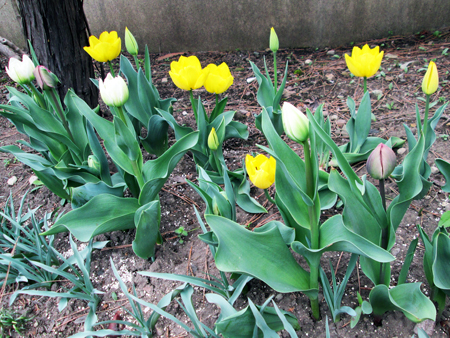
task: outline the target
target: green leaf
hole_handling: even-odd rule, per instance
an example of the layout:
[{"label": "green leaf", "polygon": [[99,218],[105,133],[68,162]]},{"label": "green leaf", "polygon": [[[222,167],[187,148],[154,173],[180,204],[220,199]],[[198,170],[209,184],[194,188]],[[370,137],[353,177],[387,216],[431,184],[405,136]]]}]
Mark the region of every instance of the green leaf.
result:
[{"label": "green leaf", "polygon": [[383,284],[376,285],[369,294],[370,303],[372,306],[374,315],[381,316],[386,312],[392,310],[397,310],[403,312],[408,319],[416,323],[428,319],[435,320],[436,316],[436,310],[434,305],[420,290],[421,283],[405,283],[390,289],[385,285]]},{"label": "green leaf", "polygon": [[87,183],[83,185],[78,187],[72,188],[71,193],[72,197],[71,202],[73,210],[74,209],[81,207],[94,197],[101,194],[111,194],[118,197],[123,197],[124,186],[119,186],[113,187],[109,186],[102,181],[100,181],[96,183]]},{"label": "green leaf", "polygon": [[[219,242],[215,258],[216,264],[219,270],[227,272],[238,272],[253,276],[260,279],[279,292],[289,292],[300,291],[304,292],[309,296],[317,295],[317,290],[310,289],[309,282],[309,273],[299,266],[287,247],[276,225],[271,225],[266,228],[264,232],[250,232],[238,224],[219,216],[206,215],[205,218],[217,237]],[[266,252],[272,252],[268,256]]]},{"label": "green leaf", "polygon": [[409,246],[404,262],[399,275],[397,285],[399,285],[405,283],[407,278],[408,271],[414,257],[415,252],[418,241],[418,238],[414,238],[416,239],[412,240]]},{"label": "green leaf", "polygon": [[197,144],[198,138],[198,132],[193,132],[180,139],[161,156],[154,160],[147,161],[144,165],[142,171],[146,182],[142,189],[139,199],[139,203],[143,205],[155,199],[164,184],[181,158],[186,154],[184,153]]},{"label": "green leaf", "polygon": [[445,290],[450,290],[450,239],[446,231],[442,229],[434,239],[433,242],[433,263],[432,267],[434,283],[438,288]]},{"label": "green leaf", "polygon": [[112,231],[134,228],[134,215],[140,206],[136,198],[124,198],[118,197],[108,194],[104,194],[96,196],[83,206],[68,213],[63,216],[47,231],[40,235],[50,235],[62,232],[70,231],[75,237],[81,241],[87,241],[96,235]]},{"label": "green leaf", "polygon": [[390,253],[354,232],[350,231],[344,224],[343,219],[341,215],[335,215],[322,224],[320,228],[320,249],[314,250],[308,248],[303,244],[299,242],[292,242],[292,249],[296,252],[304,256],[308,259],[312,259],[315,256],[321,256],[323,252],[330,251],[345,251],[369,257],[380,262],[389,262],[395,259]]},{"label": "green leaf", "polygon": [[368,136],[370,130],[371,122],[371,109],[370,94],[368,90],[364,95],[362,99],[355,118],[355,122],[356,144],[352,144],[352,153],[356,150],[360,149],[365,142]]},{"label": "green leaf", "polygon": [[166,151],[168,147],[168,128],[169,126],[165,119],[158,115],[154,115],[150,118],[147,130],[147,136],[144,138],[140,137],[141,142],[144,147],[149,153],[154,154],[158,157],[162,155]]},{"label": "green leaf", "polygon": [[161,218],[161,212],[159,199],[145,204],[135,212],[134,219],[136,230],[136,234],[132,246],[134,252],[139,258],[147,259],[154,256],[156,242],[160,241],[161,236],[159,230]]},{"label": "green leaf", "polygon": [[442,159],[436,159],[435,161],[436,165],[441,173],[442,173],[444,177],[446,182],[444,186],[441,187],[442,191],[447,192],[447,193],[450,192],[450,163]]}]

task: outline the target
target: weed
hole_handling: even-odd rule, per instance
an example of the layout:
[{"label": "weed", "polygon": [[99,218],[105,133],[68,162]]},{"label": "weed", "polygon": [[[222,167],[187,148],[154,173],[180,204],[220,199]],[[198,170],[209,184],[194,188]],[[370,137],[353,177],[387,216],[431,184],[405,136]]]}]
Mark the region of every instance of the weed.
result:
[{"label": "weed", "polygon": [[184,243],[184,239],[183,241],[182,237],[186,237],[188,234],[188,232],[183,228],[185,227],[181,226],[179,228],[174,231],[177,235],[179,239],[179,243],[182,244]]}]

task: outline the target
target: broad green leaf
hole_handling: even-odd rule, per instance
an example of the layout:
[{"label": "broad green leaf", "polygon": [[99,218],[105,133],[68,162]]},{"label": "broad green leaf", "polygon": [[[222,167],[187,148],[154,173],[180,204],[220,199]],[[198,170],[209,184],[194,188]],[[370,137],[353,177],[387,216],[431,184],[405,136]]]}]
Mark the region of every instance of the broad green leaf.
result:
[{"label": "broad green leaf", "polygon": [[162,187],[177,164],[184,154],[198,142],[198,132],[193,132],[180,139],[161,156],[154,160],[147,161],[143,167],[143,173],[145,181],[146,182],[139,197],[139,203],[143,205],[155,199]]},{"label": "broad green leaf", "polygon": [[442,173],[445,179],[446,184],[440,188],[445,192],[450,192],[450,163],[442,159],[436,159],[435,161],[436,165],[441,173]]},{"label": "broad green leaf", "polygon": [[442,229],[433,240],[433,263],[432,267],[434,283],[438,288],[445,290],[450,290],[450,240],[448,234]]},{"label": "broad green leaf", "polygon": [[418,241],[418,238],[414,238],[416,239],[412,240],[409,246],[404,262],[399,275],[397,285],[403,284],[406,282],[408,271],[414,257],[415,252]]},{"label": "broad green leaf", "polygon": [[355,131],[357,139],[356,138],[356,143],[355,148],[351,151],[359,150],[365,142],[368,136],[370,130],[371,122],[371,109],[370,94],[368,90],[364,95],[362,99],[355,118]]},{"label": "broad green leaf", "polygon": [[156,242],[160,241],[161,236],[159,230],[161,218],[161,212],[159,200],[155,200],[144,205],[135,212],[134,221],[136,228],[136,234],[132,244],[133,251],[139,258],[147,259],[154,256]]},{"label": "broad green leaf", "polygon": [[[153,112],[147,110],[145,106],[142,102],[139,94],[140,88],[138,81],[138,74],[129,60],[125,56],[121,55],[120,60],[120,65],[121,71],[127,79],[128,83],[129,94],[129,98],[125,104],[125,108],[133,117],[137,119],[146,127],[150,118]],[[139,71],[142,72],[142,70]]]},{"label": "broad green leaf", "polygon": [[385,285],[381,284],[374,287],[369,295],[370,303],[372,306],[374,315],[382,316],[386,312],[392,310],[397,310],[403,312],[408,319],[416,323],[428,319],[435,320],[436,316],[436,310],[434,304],[421,292],[420,287],[421,283],[405,283],[390,289]]},{"label": "broad green leaf", "polygon": [[150,118],[147,130],[147,136],[144,138],[140,137],[141,142],[144,147],[149,153],[154,154],[158,157],[162,155],[166,151],[168,147],[168,124],[165,119],[158,115],[154,115]]},{"label": "broad green leaf", "polygon": [[70,231],[79,241],[88,241],[93,237],[99,234],[117,230],[122,230],[134,228],[134,216],[136,211],[140,206],[136,198],[124,198],[118,197],[108,194],[97,195],[83,206],[64,215],[47,231],[40,235],[50,235],[62,232]]},{"label": "broad green leaf", "polygon": [[[219,270],[227,272],[238,272],[253,276],[260,279],[279,292],[289,292],[300,291],[304,292],[309,296],[313,296],[317,294],[317,290],[310,289],[309,282],[309,273],[299,266],[286,245],[278,229],[275,225],[268,227],[266,231],[257,233],[248,231],[243,227],[238,224],[219,216],[206,215],[205,218],[217,237],[219,242],[215,258],[216,264]],[[268,252],[272,253],[269,255],[265,254]]]},{"label": "broad green leaf", "polygon": [[[244,308],[243,310],[237,311],[221,296],[210,293],[206,295],[208,302],[217,304],[221,308],[221,313],[215,325],[216,331],[224,336],[222,337],[237,338],[243,338],[252,337],[256,322],[253,313],[249,307]],[[290,313],[285,311],[277,310],[271,307],[266,306],[262,312],[261,307],[257,306],[256,307],[271,330],[278,331],[282,330],[284,326],[283,322],[280,318],[278,313],[280,313],[294,330],[300,330],[300,326],[297,319]],[[263,337],[262,333],[260,333],[259,337]]]},{"label": "broad green leaf", "polygon": [[71,201],[73,210],[82,206],[94,197],[101,194],[110,194],[114,195],[118,197],[123,197],[124,186],[111,187],[102,181],[95,183],[87,183],[81,186],[77,187],[71,189]]},{"label": "broad green leaf", "polygon": [[359,235],[349,230],[344,224],[341,215],[335,215],[322,224],[320,228],[320,249],[316,250],[309,249],[303,244],[299,242],[292,243],[292,249],[296,252],[304,256],[308,259],[312,258],[317,255],[320,256],[327,251],[345,251],[369,257],[380,262],[389,262],[395,259],[390,253]]}]

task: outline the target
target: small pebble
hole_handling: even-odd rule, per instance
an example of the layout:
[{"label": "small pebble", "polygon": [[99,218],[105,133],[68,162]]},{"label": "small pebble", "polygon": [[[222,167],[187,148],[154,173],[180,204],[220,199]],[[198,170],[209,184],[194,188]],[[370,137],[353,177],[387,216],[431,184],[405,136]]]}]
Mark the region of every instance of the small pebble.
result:
[{"label": "small pebble", "polygon": [[32,175],[31,177],[30,175],[29,181],[28,179],[30,185],[34,183],[38,178],[36,175]]},{"label": "small pebble", "polygon": [[431,172],[432,174],[436,174],[439,173],[439,169],[435,166],[432,166],[431,168]]},{"label": "small pebble", "polygon": [[340,119],[336,121],[336,123],[339,128],[343,127],[346,123],[347,122],[343,119]]},{"label": "small pebble", "polygon": [[12,176],[12,177],[8,179],[7,184],[11,186],[12,186],[17,182],[17,178],[16,176]]},{"label": "small pebble", "polygon": [[326,74],[325,76],[328,81],[331,82],[334,80],[334,75],[332,74]]},{"label": "small pebble", "polygon": [[250,83],[256,80],[256,77],[251,77],[246,80],[248,84],[249,83]]},{"label": "small pebble", "polygon": [[308,65],[312,64],[312,60],[308,59],[306,61],[305,59],[305,64]]},{"label": "small pebble", "polygon": [[188,114],[185,110],[184,112],[183,110],[182,115],[186,116]]},{"label": "small pebble", "polygon": [[397,154],[400,155],[404,154],[406,152],[406,148],[402,148],[404,147],[400,148],[397,150]]},{"label": "small pebble", "polygon": [[327,50],[327,55],[334,55],[335,54],[335,50],[329,50],[328,52]]},{"label": "small pebble", "polygon": [[337,120],[338,118],[338,116],[336,115],[331,115],[330,118],[330,120]]},{"label": "small pebble", "polygon": [[161,81],[161,83],[167,83],[168,81],[168,79],[166,78],[162,78]]}]

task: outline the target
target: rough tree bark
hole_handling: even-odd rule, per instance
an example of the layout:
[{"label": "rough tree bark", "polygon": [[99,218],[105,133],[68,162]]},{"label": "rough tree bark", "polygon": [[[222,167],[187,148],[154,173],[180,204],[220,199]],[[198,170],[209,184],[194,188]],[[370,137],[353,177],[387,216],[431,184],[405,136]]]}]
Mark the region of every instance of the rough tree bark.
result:
[{"label": "rough tree bark", "polygon": [[68,89],[71,88],[92,107],[98,106],[98,91],[89,79],[94,77],[94,71],[91,57],[82,48],[88,45],[88,27],[83,8],[83,0],[17,0],[18,6],[22,21],[22,25],[25,37],[31,42],[40,63],[57,75],[63,85],[59,89],[60,96],[64,97]]}]

